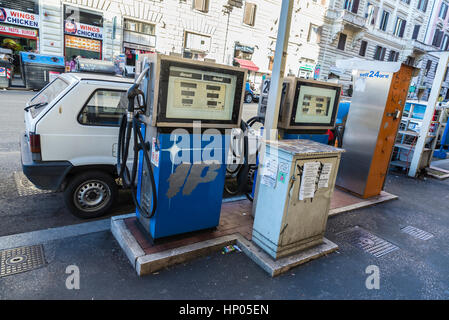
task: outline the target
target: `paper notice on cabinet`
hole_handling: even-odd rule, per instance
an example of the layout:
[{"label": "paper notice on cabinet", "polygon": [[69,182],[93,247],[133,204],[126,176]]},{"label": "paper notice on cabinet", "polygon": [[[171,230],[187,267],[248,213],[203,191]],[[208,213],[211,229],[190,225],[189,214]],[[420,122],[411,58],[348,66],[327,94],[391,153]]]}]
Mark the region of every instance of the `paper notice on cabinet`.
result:
[{"label": "paper notice on cabinet", "polygon": [[321,170],[319,179],[318,184],[318,188],[327,188],[329,183],[330,176],[332,169],[332,163],[325,163],[322,168]]},{"label": "paper notice on cabinet", "polygon": [[278,169],[278,161],[277,157],[267,157],[265,160],[265,164],[264,164],[261,183],[270,187],[271,188],[275,188],[276,184],[277,175]]},{"label": "paper notice on cabinet", "polygon": [[320,162],[308,162],[304,164],[303,169],[300,188],[299,193],[299,200],[303,200],[309,198],[313,198],[315,193],[316,182],[318,174],[318,171],[320,167]]}]

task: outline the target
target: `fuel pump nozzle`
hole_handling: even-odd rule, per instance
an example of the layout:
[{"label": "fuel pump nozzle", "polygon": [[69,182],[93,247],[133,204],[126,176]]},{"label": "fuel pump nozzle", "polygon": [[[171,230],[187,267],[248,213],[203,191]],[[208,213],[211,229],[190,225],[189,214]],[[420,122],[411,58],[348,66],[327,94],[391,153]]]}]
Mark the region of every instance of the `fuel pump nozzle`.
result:
[{"label": "fuel pump nozzle", "polygon": [[[146,108],[144,93],[139,87],[145,76],[149,73],[150,67],[146,67],[141,73],[132,86],[128,90],[127,94],[128,102],[128,106],[127,113],[123,115],[121,120],[118,141],[117,164],[117,171],[124,187],[131,189],[132,197],[138,211],[147,218],[151,218],[155,213],[157,206],[157,197],[155,181],[149,155],[150,151],[150,145],[146,143],[141,132],[141,123],[139,115],[145,112]],[[139,205],[136,194],[135,185],[137,173],[139,151],[143,152],[144,162],[148,168],[152,189],[153,198],[152,199],[152,209],[149,213]],[[127,164],[129,152],[129,148],[132,132],[134,145],[132,170],[130,174]],[[135,107],[135,101],[137,97],[138,108]]]}]

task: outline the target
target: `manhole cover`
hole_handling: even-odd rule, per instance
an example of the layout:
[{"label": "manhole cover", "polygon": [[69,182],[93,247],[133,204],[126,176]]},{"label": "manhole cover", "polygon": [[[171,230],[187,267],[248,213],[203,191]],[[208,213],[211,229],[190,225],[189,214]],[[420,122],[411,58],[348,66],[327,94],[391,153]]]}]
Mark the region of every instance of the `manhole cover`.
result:
[{"label": "manhole cover", "polygon": [[28,246],[10,249],[2,250],[0,252],[0,277],[11,275],[24,272],[35,269],[45,266],[45,261],[43,249],[43,245],[35,245],[33,246]]},{"label": "manhole cover", "polygon": [[46,193],[50,193],[53,191],[49,190],[42,190],[35,187],[26,177],[23,173],[24,172],[14,172],[14,179],[19,196],[27,196]]},{"label": "manhole cover", "polygon": [[410,235],[418,239],[424,240],[428,240],[434,237],[433,234],[427,232],[412,226],[408,226],[403,228],[402,227],[401,231]]},{"label": "manhole cover", "polygon": [[380,238],[373,234],[368,231],[357,226],[336,234],[340,237],[351,244],[360,248],[366,252],[371,254],[376,257],[380,257],[391,252],[400,249],[396,246],[387,241]]}]

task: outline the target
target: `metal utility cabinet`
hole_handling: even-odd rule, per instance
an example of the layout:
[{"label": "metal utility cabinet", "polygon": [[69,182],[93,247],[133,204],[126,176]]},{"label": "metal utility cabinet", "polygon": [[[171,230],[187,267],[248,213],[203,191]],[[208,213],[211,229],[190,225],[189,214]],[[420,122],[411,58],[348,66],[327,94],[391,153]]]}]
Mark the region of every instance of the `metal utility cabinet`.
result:
[{"label": "metal utility cabinet", "polygon": [[257,195],[257,204],[253,229],[253,241],[271,256],[276,259],[322,243],[327,222],[331,199],[333,192],[341,154],[344,150],[309,140],[280,140],[267,142],[261,173],[261,181],[259,191]]}]

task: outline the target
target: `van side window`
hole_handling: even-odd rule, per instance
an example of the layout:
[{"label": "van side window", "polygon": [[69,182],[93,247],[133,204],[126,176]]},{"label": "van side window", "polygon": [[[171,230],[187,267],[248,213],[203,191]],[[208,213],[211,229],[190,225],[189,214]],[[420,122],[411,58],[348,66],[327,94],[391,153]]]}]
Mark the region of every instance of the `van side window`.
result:
[{"label": "van side window", "polygon": [[126,91],[117,91],[101,89],[96,91],[95,91],[78,116],[78,120],[81,124],[88,125],[113,126],[119,126],[121,119],[127,108],[127,98]]}]

